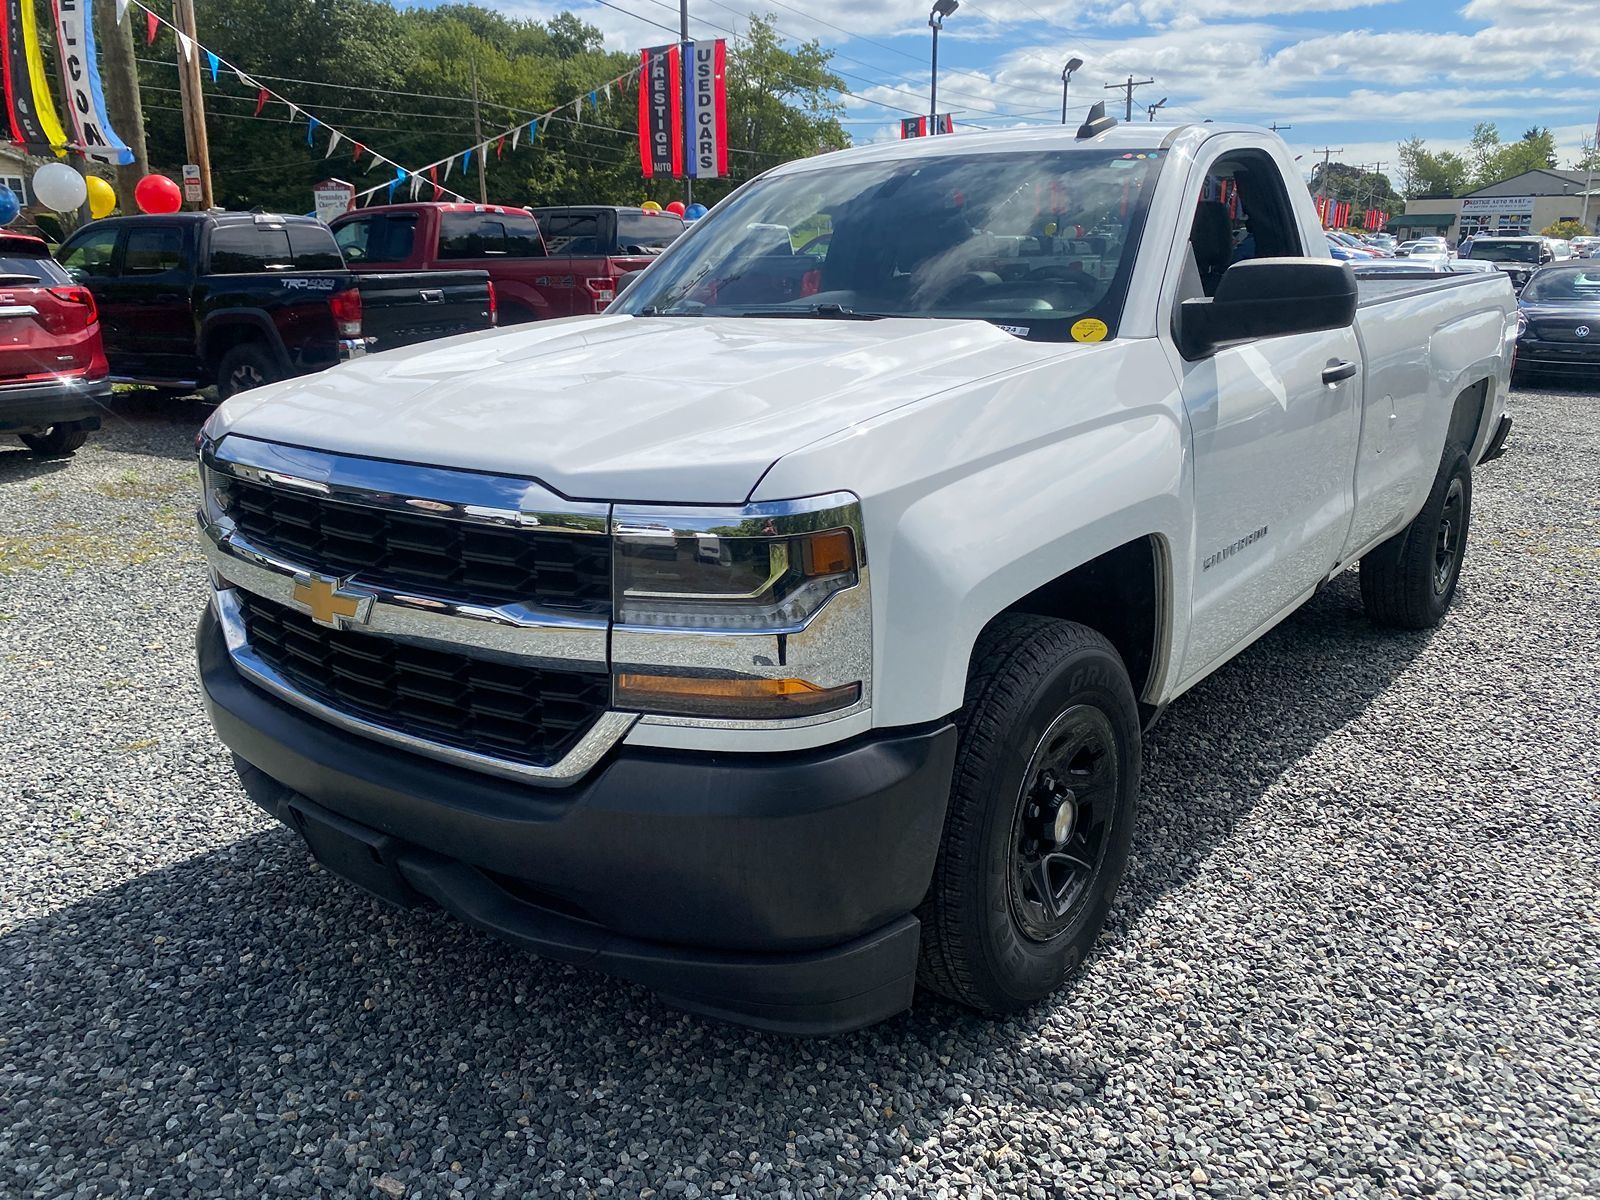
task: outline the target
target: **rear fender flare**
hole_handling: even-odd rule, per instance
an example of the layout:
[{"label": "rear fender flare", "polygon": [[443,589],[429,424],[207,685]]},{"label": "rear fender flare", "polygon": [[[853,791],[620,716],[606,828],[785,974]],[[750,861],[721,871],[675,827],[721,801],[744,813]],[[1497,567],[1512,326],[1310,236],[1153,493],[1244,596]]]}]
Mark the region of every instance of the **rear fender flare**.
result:
[{"label": "rear fender flare", "polygon": [[242,340],[262,343],[274,357],[285,375],[294,374],[293,364],[281,335],[269,317],[258,309],[239,307],[218,310],[206,316],[201,333],[201,357],[208,370],[214,373],[227,350]]}]

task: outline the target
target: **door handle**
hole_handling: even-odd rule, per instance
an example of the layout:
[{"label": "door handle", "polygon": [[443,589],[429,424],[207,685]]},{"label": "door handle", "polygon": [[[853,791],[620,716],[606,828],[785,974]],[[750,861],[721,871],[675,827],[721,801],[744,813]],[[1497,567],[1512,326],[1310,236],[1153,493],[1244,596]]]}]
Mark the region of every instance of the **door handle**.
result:
[{"label": "door handle", "polygon": [[1357,374],[1358,366],[1355,362],[1347,360],[1334,360],[1322,372],[1321,378],[1324,384],[1331,386],[1352,378]]}]

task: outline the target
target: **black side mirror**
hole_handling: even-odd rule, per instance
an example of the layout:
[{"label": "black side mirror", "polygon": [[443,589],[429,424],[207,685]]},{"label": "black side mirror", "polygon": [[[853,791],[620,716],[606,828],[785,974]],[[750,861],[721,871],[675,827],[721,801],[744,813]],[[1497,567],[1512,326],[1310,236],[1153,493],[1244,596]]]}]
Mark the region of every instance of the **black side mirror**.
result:
[{"label": "black side mirror", "polygon": [[1180,305],[1174,331],[1179,350],[1188,361],[1203,358],[1225,346],[1260,339],[1347,327],[1353,323],[1358,299],[1356,276],[1348,263],[1314,258],[1247,259],[1231,266],[1221,276],[1214,298],[1186,300]]}]

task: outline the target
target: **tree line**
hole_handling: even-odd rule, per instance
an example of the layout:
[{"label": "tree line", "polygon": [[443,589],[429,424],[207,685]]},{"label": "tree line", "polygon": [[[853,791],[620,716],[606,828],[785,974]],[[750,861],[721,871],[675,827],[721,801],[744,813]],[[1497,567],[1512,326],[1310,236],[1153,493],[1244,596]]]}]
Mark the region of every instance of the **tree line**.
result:
[{"label": "tree line", "polygon": [[[1398,189],[1405,198],[1432,197],[1454,197],[1534,169],[1555,168],[1558,160],[1553,135],[1548,127],[1530,127],[1516,141],[1504,142],[1497,127],[1492,121],[1476,124],[1465,152],[1430,151],[1422,138],[1414,136],[1398,144]],[[1600,170],[1600,159],[1593,147],[1586,146],[1572,168],[1582,170],[1591,162]]]},{"label": "tree line", "polygon": [[[581,96],[636,67],[638,53],[607,51],[599,30],[567,11],[544,21],[513,16],[471,3],[400,9],[383,0],[200,0],[196,28],[201,43],[347,135],[407,167],[429,163]],[[767,18],[752,16],[747,36],[728,40],[729,179],[696,184],[696,198],[711,203],[735,185],[778,163],[850,144],[840,122],[842,81],[828,69],[832,54],[815,41],[787,45]],[[636,83],[583,105],[581,121],[568,112],[540,126],[532,145],[524,128],[519,147],[482,155],[488,201],[511,204],[667,202],[682,195],[682,181],[642,179],[636,136]],[[224,69],[204,87],[216,203],[227,208],[309,212],[312,183],[333,175],[365,189],[393,179],[393,170],[351,161],[352,143],[343,141],[326,159],[327,129],[314,130],[307,145],[307,120],[273,101],[257,116],[257,94]],[[169,32],[147,47],[137,9],[132,11],[139,100],[150,169],[175,176],[187,157],[179,99],[177,53]],[[454,191],[478,199],[477,162],[464,172],[458,159],[447,183]],[[424,181],[419,198],[432,199],[432,188]],[[113,124],[135,118],[112,111]],[[410,198],[403,183],[395,199]]]}]

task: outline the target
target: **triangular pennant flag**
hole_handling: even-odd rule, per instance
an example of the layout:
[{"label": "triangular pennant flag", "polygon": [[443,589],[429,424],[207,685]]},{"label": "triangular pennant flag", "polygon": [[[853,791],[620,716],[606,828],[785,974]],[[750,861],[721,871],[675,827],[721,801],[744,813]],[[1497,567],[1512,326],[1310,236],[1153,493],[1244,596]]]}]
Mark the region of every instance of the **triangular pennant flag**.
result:
[{"label": "triangular pennant flag", "polygon": [[598,112],[600,107],[600,104],[597,90],[592,90],[589,94],[589,98],[594,109]]},{"label": "triangular pennant flag", "polygon": [[264,88],[259,88],[257,96],[255,110],[255,115],[259,116],[265,107],[270,97],[268,90]]},{"label": "triangular pennant flag", "polygon": [[313,116],[308,118],[308,126],[306,138],[306,144],[309,146],[313,144],[313,134],[319,123],[318,119]]},{"label": "triangular pennant flag", "polygon": [[444,162],[445,169],[444,180],[448,181],[455,160],[454,156],[452,156]]},{"label": "triangular pennant flag", "polygon": [[469,147],[462,155],[462,168],[464,173],[469,169],[474,149]]},{"label": "triangular pennant flag", "polygon": [[285,101],[289,110],[289,120],[292,122],[298,119],[300,114],[300,110],[298,106],[291,102]]},{"label": "triangular pennant flag", "polygon": [[359,142],[355,142],[353,146],[352,157],[352,161],[358,163],[360,159],[365,152],[365,145]]},{"label": "triangular pennant flag", "polygon": [[115,22],[120,26],[126,14],[130,0],[116,0],[115,7]]},{"label": "triangular pennant flag", "polygon": [[240,70],[236,67],[231,68],[239,83],[243,86],[248,88],[257,86],[257,84]]},{"label": "triangular pennant flag", "polygon": [[419,176],[413,174],[410,179],[410,197],[414,200],[418,197],[421,180]]},{"label": "triangular pennant flag", "polygon": [[187,61],[192,57],[193,51],[193,43],[191,38],[180,29],[176,34],[183,57]]},{"label": "triangular pennant flag", "polygon": [[152,45],[156,39],[159,28],[159,19],[155,13],[146,9],[146,45]]},{"label": "triangular pennant flag", "polygon": [[207,50],[206,55],[211,76],[213,83],[217,83],[220,61],[219,56],[214,52]]},{"label": "triangular pennant flag", "polygon": [[611,100],[611,94],[612,84],[608,82],[604,87],[604,94],[607,101]]},{"label": "triangular pennant flag", "polygon": [[330,129],[330,139],[324,157],[330,157],[342,139],[342,135],[336,130]]},{"label": "triangular pennant flag", "polygon": [[530,140],[530,145],[536,142],[538,134],[538,118],[530,121],[528,125]]},{"label": "triangular pennant flag", "polygon": [[388,202],[393,203],[395,191],[400,181],[397,177],[387,185],[387,196]]},{"label": "triangular pennant flag", "polygon": [[512,134],[511,148],[515,151],[517,149],[522,131],[523,126],[518,126],[513,129]]},{"label": "triangular pennant flag", "polygon": [[428,174],[433,190],[433,200],[438,201],[443,197],[443,190],[439,185],[436,165],[428,167]]},{"label": "triangular pennant flag", "polygon": [[495,150],[497,161],[502,157],[505,138],[502,135],[496,139]]}]

